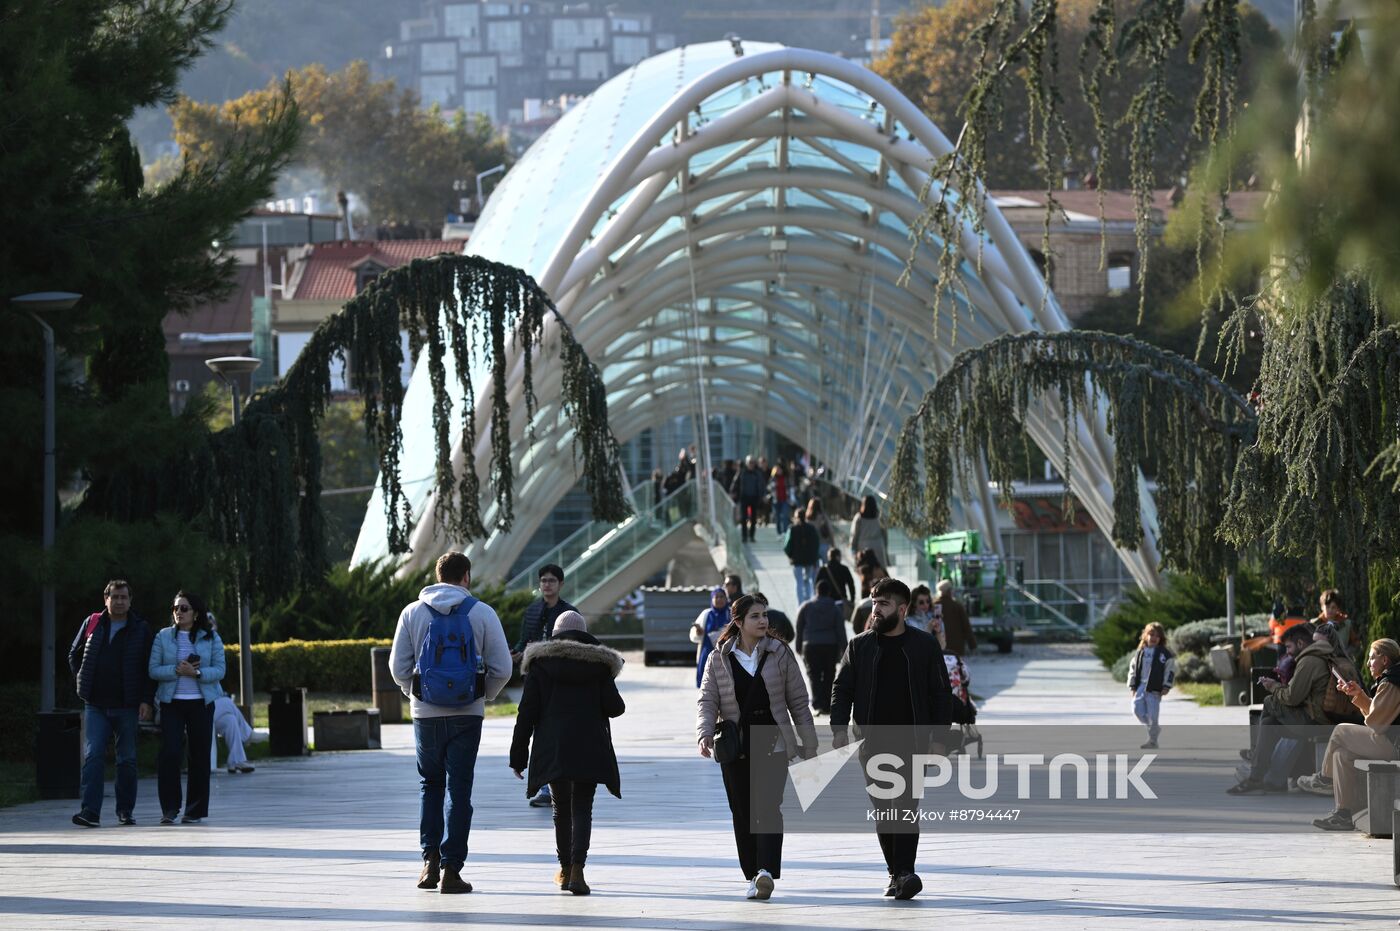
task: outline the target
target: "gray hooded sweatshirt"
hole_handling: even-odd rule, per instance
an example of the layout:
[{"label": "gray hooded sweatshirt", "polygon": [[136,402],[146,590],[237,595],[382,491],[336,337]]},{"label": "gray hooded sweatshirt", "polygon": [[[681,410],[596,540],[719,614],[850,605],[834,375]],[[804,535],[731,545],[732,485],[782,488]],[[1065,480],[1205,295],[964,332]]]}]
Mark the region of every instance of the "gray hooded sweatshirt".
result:
[{"label": "gray hooded sweatshirt", "polygon": [[422,588],[418,600],[405,607],[399,617],[390,657],[390,671],[395,681],[410,699],[412,718],[464,715],[484,716],[485,699],[494,699],[509,681],[512,670],[512,660],[501,623],[494,609],[479,601],[468,614],[478,654],[483,657],[486,668],[485,696],[470,705],[455,707],[433,705],[414,698],[410,692],[418,653],[427,637],[433,609],[444,614],[450,612],[470,594],[465,588],[454,584],[438,583]]}]

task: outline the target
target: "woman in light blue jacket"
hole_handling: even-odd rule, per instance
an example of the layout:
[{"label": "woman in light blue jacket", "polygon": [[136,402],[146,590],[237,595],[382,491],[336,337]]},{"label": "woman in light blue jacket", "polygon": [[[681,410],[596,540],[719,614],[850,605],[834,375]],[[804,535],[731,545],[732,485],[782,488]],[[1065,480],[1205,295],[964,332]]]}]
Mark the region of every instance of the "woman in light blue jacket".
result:
[{"label": "woman in light blue jacket", "polygon": [[[171,626],[160,631],[154,639],[148,666],[149,675],[157,683],[156,698],[160,711],[162,746],[158,759],[158,791],[162,812],[161,824],[197,824],[208,815],[210,773],[209,760],[213,729],[214,702],[222,693],[220,685],[226,671],[223,643],[213,628],[203,601],[196,595],[181,590],[174,599]],[[180,781],[181,758],[188,742],[188,783],[182,819],[180,815],[182,800]]]}]

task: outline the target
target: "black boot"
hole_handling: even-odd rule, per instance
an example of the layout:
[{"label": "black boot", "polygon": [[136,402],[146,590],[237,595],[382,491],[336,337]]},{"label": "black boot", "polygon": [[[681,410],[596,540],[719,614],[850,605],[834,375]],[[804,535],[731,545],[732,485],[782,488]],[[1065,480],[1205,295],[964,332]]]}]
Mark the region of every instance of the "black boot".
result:
[{"label": "black boot", "polygon": [[457,867],[443,867],[441,877],[440,890],[441,894],[461,894],[473,892],[472,885],[468,882],[461,880],[460,871]]},{"label": "black boot", "polygon": [[436,889],[440,879],[440,855],[430,855],[425,857],[422,869],[416,886],[421,889]]}]

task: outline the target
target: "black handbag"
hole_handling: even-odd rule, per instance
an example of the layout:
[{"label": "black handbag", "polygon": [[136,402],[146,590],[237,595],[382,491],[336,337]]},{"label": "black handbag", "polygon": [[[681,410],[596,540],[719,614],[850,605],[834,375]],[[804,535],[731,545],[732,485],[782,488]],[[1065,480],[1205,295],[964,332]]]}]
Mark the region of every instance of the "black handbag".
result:
[{"label": "black handbag", "polygon": [[[747,754],[747,730],[734,721],[721,720],[716,729],[714,742],[713,755],[716,762],[723,764],[736,762]],[[753,683],[740,710],[740,721],[746,716],[755,691],[759,687],[764,687],[761,678],[763,667],[767,657],[767,651],[760,659],[753,678]]]}]

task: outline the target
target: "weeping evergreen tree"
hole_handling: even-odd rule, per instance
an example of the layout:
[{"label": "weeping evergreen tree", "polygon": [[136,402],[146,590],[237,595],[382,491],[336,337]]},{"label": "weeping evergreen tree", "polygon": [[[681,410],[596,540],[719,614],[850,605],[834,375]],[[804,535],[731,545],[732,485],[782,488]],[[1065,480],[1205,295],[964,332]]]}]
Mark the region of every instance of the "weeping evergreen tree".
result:
[{"label": "weeping evergreen tree", "polygon": [[[122,495],[97,505],[114,511],[158,505],[207,520],[215,537],[237,554],[239,573],[257,599],[283,598],[301,583],[320,579],[327,570],[321,496],[320,420],[331,399],[332,372],[348,359],[350,385],[364,396],[366,433],[377,453],[391,552],[405,552],[415,517],[405,494],[399,466],[404,398],[402,332],[407,332],[413,356],[423,351],[430,377],[436,470],[433,484],[435,515],[450,538],[463,542],[512,527],[514,471],[507,382],[513,347],[521,354],[526,423],[535,417],[534,371],[543,348],[545,319],[552,317],[559,337],[563,413],[574,427],[574,449],[596,519],[621,521],[631,512],[621,487],[618,445],[609,426],[603,379],[545,293],[521,270],[473,256],[444,254],[385,272],[337,313],[323,321],[281,381],[251,400],[241,421],[152,468],[136,461],[126,466],[116,484]],[[490,424],[487,478],[497,517],[490,528],[482,520],[482,488],[476,459],[478,380],[485,373]],[[464,462],[454,469],[454,451]]]},{"label": "weeping evergreen tree", "polygon": [[[1237,360],[1250,319],[1263,322],[1256,411],[1188,361],[1132,340],[1082,333],[1005,338],[963,354],[940,380],[901,434],[891,491],[895,518],[914,531],[940,529],[947,520],[952,474],[984,453],[994,478],[1006,485],[1021,436],[1020,422],[1032,398],[1058,406],[1065,420],[1104,404],[1116,444],[1114,539],[1129,548],[1141,540],[1136,493],[1150,430],[1165,441],[1153,443],[1164,564],[1217,576],[1231,565],[1230,552],[1255,547],[1270,555],[1265,566],[1308,560],[1319,584],[1343,588],[1353,615],[1370,616],[1372,635],[1400,636],[1400,323],[1400,215],[1377,206],[1400,198],[1400,94],[1400,8],[1386,0],[1359,1],[1358,21],[1370,34],[1360,41],[1351,23],[1337,29],[1334,5],[1305,0],[1292,58],[1265,75],[1246,115],[1239,99],[1239,0],[1204,0],[1193,36],[1183,35],[1184,0],[1134,0],[1125,18],[1118,0],[1101,0],[1076,63],[1099,141],[1108,131],[1128,131],[1140,251],[1145,266],[1150,246],[1151,166],[1168,97],[1164,62],[1185,41],[1203,76],[1192,129],[1208,153],[1193,174],[1201,312],[1224,320],[1217,356],[1227,367]],[[1066,137],[1058,90],[1057,0],[987,0],[988,16],[974,37],[981,61],[962,108],[966,121],[953,152],[936,162],[923,195],[926,212],[913,230],[913,246],[938,249],[941,291],[956,284],[958,229],[963,222],[979,225],[986,197],[978,182],[1009,81],[1024,81],[1033,116],[1030,141],[1050,195],[1047,230]],[[1265,223],[1254,233],[1231,232],[1230,180],[1257,171],[1273,192]],[[1143,74],[1123,114],[1102,112],[1104,89],[1126,62]],[[1224,284],[1243,267],[1268,265],[1256,296],[1239,303],[1227,299]]]},{"label": "weeping evergreen tree", "polygon": [[958,487],[972,488],[975,467],[983,460],[1007,499],[1026,459],[1026,416],[1032,405],[1046,400],[1062,421],[1064,458],[1060,466],[1069,486],[1077,479],[1071,464],[1079,417],[1095,419],[1103,402],[1114,443],[1114,520],[1110,535],[1119,546],[1134,550],[1143,540],[1138,477],[1149,464],[1155,464],[1162,559],[1167,566],[1214,576],[1233,570],[1233,551],[1214,533],[1223,518],[1233,467],[1242,447],[1254,440],[1255,415],[1243,397],[1193,361],[1130,337],[1091,331],[1010,334],[961,353],[923,399],[898,438],[891,484],[889,513],[894,521],[923,535],[946,529]]}]

